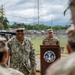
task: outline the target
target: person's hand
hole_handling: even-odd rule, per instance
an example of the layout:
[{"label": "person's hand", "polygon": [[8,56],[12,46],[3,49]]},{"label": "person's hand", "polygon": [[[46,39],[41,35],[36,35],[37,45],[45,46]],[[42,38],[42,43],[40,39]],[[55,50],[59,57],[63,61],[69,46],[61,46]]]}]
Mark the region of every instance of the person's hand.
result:
[{"label": "person's hand", "polygon": [[36,71],[34,70],[32,70],[31,75],[36,75]]}]

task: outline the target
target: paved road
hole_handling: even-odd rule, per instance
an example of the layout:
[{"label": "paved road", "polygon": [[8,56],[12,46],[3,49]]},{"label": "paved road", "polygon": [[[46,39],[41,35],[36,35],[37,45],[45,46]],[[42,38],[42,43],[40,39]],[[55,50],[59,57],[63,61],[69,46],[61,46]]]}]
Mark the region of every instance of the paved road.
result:
[{"label": "paved road", "polygon": [[37,55],[36,58],[36,62],[37,66],[36,64],[36,70],[39,71],[40,71],[40,55]]}]

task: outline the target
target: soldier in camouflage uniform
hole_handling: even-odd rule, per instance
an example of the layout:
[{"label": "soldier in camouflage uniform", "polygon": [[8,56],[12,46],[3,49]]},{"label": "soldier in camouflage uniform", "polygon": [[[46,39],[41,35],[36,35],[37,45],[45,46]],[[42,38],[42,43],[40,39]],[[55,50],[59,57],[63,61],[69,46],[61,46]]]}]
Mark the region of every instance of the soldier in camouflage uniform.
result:
[{"label": "soldier in camouflage uniform", "polygon": [[36,68],[35,55],[35,48],[34,50],[33,45],[31,41],[31,40],[25,37],[24,36],[25,32],[24,34],[24,28],[20,27],[22,28],[17,28],[16,32],[16,36],[10,39],[9,39],[7,43],[10,51],[10,67],[11,67],[18,70],[22,72],[26,75],[33,74],[31,75],[36,75]]},{"label": "soldier in camouflage uniform", "polygon": [[46,73],[46,75],[75,75],[75,39],[74,28],[72,25],[67,31],[68,41],[67,45],[69,50],[70,50],[70,55],[66,57],[60,59],[55,62],[51,65],[50,66],[47,70]]},{"label": "soldier in camouflage uniform", "polygon": [[59,45],[59,41],[57,37],[54,36],[53,31],[52,29],[48,29],[47,32],[48,32],[48,36],[46,37],[45,38],[42,43],[44,45]]},{"label": "soldier in camouflage uniform", "polygon": [[[5,42],[1,41],[1,38],[0,40],[0,75],[24,75],[24,74],[19,71],[8,67],[6,63],[8,59],[8,48]],[[3,72],[2,70],[3,68]],[[2,37],[2,39],[3,39],[3,38]],[[5,73],[6,73],[7,74],[5,74]]]}]

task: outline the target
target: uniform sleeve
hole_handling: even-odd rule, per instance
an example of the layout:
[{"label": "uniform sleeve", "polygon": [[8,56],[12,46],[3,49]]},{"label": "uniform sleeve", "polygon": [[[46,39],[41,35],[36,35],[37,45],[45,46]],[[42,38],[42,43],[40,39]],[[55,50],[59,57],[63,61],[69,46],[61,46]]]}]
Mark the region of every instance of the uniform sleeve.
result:
[{"label": "uniform sleeve", "polygon": [[44,39],[42,42],[43,46],[44,44]]},{"label": "uniform sleeve", "polygon": [[30,48],[31,50],[29,58],[30,58],[30,62],[32,70],[36,70],[36,65],[35,56],[36,58],[35,50],[33,46],[32,42],[30,42],[30,46],[31,44]]},{"label": "uniform sleeve", "polygon": [[11,52],[12,49],[11,48],[13,41],[15,38],[14,36],[7,41],[7,45],[9,48],[9,54],[11,57],[12,54],[12,50]]},{"label": "uniform sleeve", "polygon": [[10,66],[10,62],[11,50],[11,42],[9,41],[7,41],[7,45],[9,48],[9,55],[7,63],[9,67]]},{"label": "uniform sleeve", "polygon": [[8,40],[7,43],[8,48],[9,46],[9,54],[11,57],[11,41]]},{"label": "uniform sleeve", "polygon": [[60,42],[57,40],[56,44],[59,45],[60,45]]},{"label": "uniform sleeve", "polygon": [[25,75],[23,73],[17,70],[10,68],[9,69],[9,70],[11,74],[12,75]]},{"label": "uniform sleeve", "polygon": [[46,38],[44,38],[42,42],[43,45],[45,45],[45,42]]},{"label": "uniform sleeve", "polygon": [[56,40],[56,45],[60,45],[60,41],[59,40],[57,37],[55,37],[57,41]]}]

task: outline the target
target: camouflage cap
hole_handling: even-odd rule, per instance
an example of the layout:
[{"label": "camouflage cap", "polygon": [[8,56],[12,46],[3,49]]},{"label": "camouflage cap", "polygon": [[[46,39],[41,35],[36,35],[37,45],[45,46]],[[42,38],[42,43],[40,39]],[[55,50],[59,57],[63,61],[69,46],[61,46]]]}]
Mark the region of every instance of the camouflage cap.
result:
[{"label": "camouflage cap", "polygon": [[17,24],[17,28],[16,26],[17,29],[15,30],[25,30],[25,25],[23,24]]},{"label": "camouflage cap", "polygon": [[71,25],[66,31],[67,34],[69,34],[69,33],[74,31],[74,25]]},{"label": "camouflage cap", "polygon": [[15,30],[26,30],[23,28],[18,28]]},{"label": "camouflage cap", "polygon": [[75,36],[74,29],[74,25],[71,25],[66,31],[67,36],[69,41],[74,42],[75,42]]},{"label": "camouflage cap", "polygon": [[5,51],[9,49],[6,43],[7,42],[1,41],[0,42],[0,52]]},{"label": "camouflage cap", "polygon": [[2,37],[0,37],[0,41],[6,41],[6,38]]},{"label": "camouflage cap", "polygon": [[48,29],[47,32],[53,32],[53,31],[52,27],[51,29]]}]

